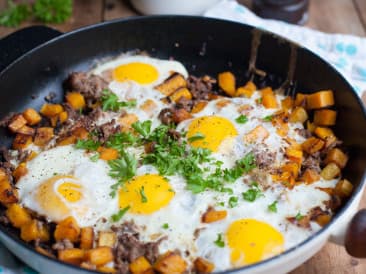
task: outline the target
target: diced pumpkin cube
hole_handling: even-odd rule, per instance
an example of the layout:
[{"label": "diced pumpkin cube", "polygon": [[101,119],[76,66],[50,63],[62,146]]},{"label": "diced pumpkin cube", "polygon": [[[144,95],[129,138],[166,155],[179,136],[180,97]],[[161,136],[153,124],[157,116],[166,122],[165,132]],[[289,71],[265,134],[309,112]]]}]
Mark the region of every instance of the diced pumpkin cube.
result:
[{"label": "diced pumpkin cube", "polygon": [[235,76],[230,72],[229,71],[225,72],[219,73],[218,78],[218,84],[221,89],[228,95],[232,97],[235,96],[236,90],[236,81]]},{"label": "diced pumpkin cube", "polygon": [[303,174],[301,179],[305,181],[305,183],[310,184],[314,182],[319,180],[320,178],[320,176],[318,172],[312,169],[308,168],[308,170],[307,168]]},{"label": "diced pumpkin cube", "polygon": [[34,125],[38,124],[41,120],[42,118],[38,112],[34,109],[32,108],[28,108],[23,112],[23,116],[26,120],[28,125]]},{"label": "diced pumpkin cube", "polygon": [[335,136],[332,130],[328,128],[324,127],[316,127],[314,131],[315,135],[324,140],[326,140],[328,138],[333,137]]},{"label": "diced pumpkin cube", "polygon": [[155,89],[159,90],[162,93],[167,96],[169,96],[175,91],[180,88],[188,86],[187,85],[187,83],[183,75],[182,75],[178,73],[174,73],[162,83],[155,87]]},{"label": "diced pumpkin cube", "polygon": [[193,113],[197,113],[201,111],[206,107],[207,103],[207,101],[200,101],[196,103],[195,104],[192,109],[191,112],[191,113],[195,114]]},{"label": "diced pumpkin cube", "polygon": [[118,158],[118,151],[116,149],[103,147],[99,147],[97,151],[99,152],[99,158],[103,160],[109,161],[110,160],[114,160]]},{"label": "diced pumpkin cube", "polygon": [[281,105],[282,109],[287,110],[292,109],[294,104],[294,100],[290,97],[288,95],[285,99],[281,100]]},{"label": "diced pumpkin cube", "polygon": [[31,221],[32,220],[30,215],[28,211],[20,205],[16,203],[13,203],[8,207],[6,211],[6,215],[11,223],[14,227],[19,228],[23,225]]},{"label": "diced pumpkin cube", "polygon": [[312,123],[308,120],[306,124],[306,129],[311,133],[313,133],[315,131],[316,127],[315,123]]},{"label": "diced pumpkin cube", "polygon": [[85,106],[86,105],[85,100],[83,95],[78,92],[70,92],[66,94],[66,100],[69,105],[74,109],[76,110],[83,109]]},{"label": "diced pumpkin cube", "polygon": [[71,242],[75,243],[79,241],[80,231],[80,229],[76,221],[73,217],[70,216],[58,223],[55,230],[54,235],[56,241],[60,241],[66,239],[70,240]]},{"label": "diced pumpkin cube", "polygon": [[84,259],[94,265],[99,266],[104,265],[112,261],[113,261],[114,257],[113,255],[112,248],[104,246],[103,247],[99,247],[86,251]]},{"label": "diced pumpkin cube", "polygon": [[169,97],[172,102],[178,102],[182,97],[186,99],[190,100],[192,99],[192,95],[190,91],[185,87],[182,87],[173,92],[173,94]]},{"label": "diced pumpkin cube", "polygon": [[337,112],[333,110],[325,109],[323,110],[319,110],[315,111],[314,116],[314,123],[318,125],[325,126],[332,126],[336,124],[336,120]]},{"label": "diced pumpkin cube", "polygon": [[32,221],[28,222],[21,226],[21,230],[20,235],[21,239],[27,242],[38,240],[41,241],[48,241],[49,239],[49,232],[47,227],[41,222],[37,220],[30,220]]},{"label": "diced pumpkin cube", "polygon": [[331,180],[339,176],[341,171],[339,167],[334,163],[330,163],[326,165],[321,172],[321,177],[327,180]]},{"label": "diced pumpkin cube", "polygon": [[199,257],[195,259],[194,264],[194,269],[195,269],[197,273],[203,273],[201,274],[211,273],[214,269],[215,268],[214,264],[205,259]]},{"label": "diced pumpkin cube", "polygon": [[242,97],[251,98],[255,91],[255,90],[246,89],[245,87],[240,87],[236,90],[235,97]]},{"label": "diced pumpkin cube", "polygon": [[58,146],[63,146],[70,145],[76,143],[77,139],[76,136],[72,135],[70,136],[68,136],[58,140],[57,143]]},{"label": "diced pumpkin cube", "polygon": [[17,181],[23,176],[27,174],[28,170],[26,166],[26,163],[22,162],[24,163],[20,163],[17,167],[13,172],[13,174],[12,174],[15,180],[16,181]]},{"label": "diced pumpkin cube", "polygon": [[324,146],[324,141],[315,137],[311,137],[307,139],[302,145],[303,150],[307,152],[307,153],[312,155],[313,154],[321,150]]},{"label": "diced pumpkin cube", "polygon": [[187,264],[181,256],[175,253],[168,251],[163,255],[158,258],[154,265],[154,269],[160,273],[163,274],[169,274],[173,273],[177,274],[186,272]]},{"label": "diced pumpkin cube", "polygon": [[18,129],[17,132],[17,133],[25,135],[33,136],[35,132],[35,129],[32,128],[26,125],[24,125],[24,126]]},{"label": "diced pumpkin cube", "polygon": [[269,136],[269,133],[263,126],[259,125],[253,129],[244,136],[244,140],[249,143],[259,142],[265,139]]},{"label": "diced pumpkin cube", "polygon": [[303,153],[302,150],[291,147],[287,147],[289,148],[286,148],[285,154],[288,158],[290,160],[296,163],[301,164],[302,162]]},{"label": "diced pumpkin cube", "polygon": [[130,263],[129,268],[132,274],[140,274],[144,273],[148,270],[152,268],[152,266],[149,262],[144,256],[141,256],[139,257]]},{"label": "diced pumpkin cube", "polygon": [[68,118],[68,114],[67,111],[64,111],[60,113],[59,116],[59,120],[61,124],[65,123],[66,122]]},{"label": "diced pumpkin cube", "polygon": [[21,150],[26,148],[31,144],[33,139],[32,136],[20,134],[18,133],[14,139],[12,145],[13,149]]},{"label": "diced pumpkin cube", "polygon": [[225,210],[218,210],[218,211],[213,209],[209,209],[209,210],[205,212],[202,216],[202,222],[205,223],[210,223],[214,222],[219,221],[226,218],[227,214],[227,211]]},{"label": "diced pumpkin cube", "polygon": [[17,114],[19,115],[15,115],[11,120],[11,121],[8,126],[9,130],[13,132],[13,133],[17,133],[19,129],[26,125],[27,121],[23,116],[22,114]]},{"label": "diced pumpkin cube", "polygon": [[338,148],[333,148],[333,149],[329,151],[324,161],[325,164],[331,163],[332,162],[336,164],[342,169],[346,166],[348,160],[348,156],[341,150]]},{"label": "diced pumpkin cube", "polygon": [[55,116],[59,114],[63,111],[64,111],[63,107],[59,104],[49,104],[47,103],[43,105],[40,111],[41,114],[49,118]]},{"label": "diced pumpkin cube", "polygon": [[75,128],[72,132],[72,135],[76,137],[78,139],[84,140],[88,138],[89,134],[89,132],[83,127],[79,127]]},{"label": "diced pumpkin cube", "polygon": [[297,93],[295,99],[294,106],[300,106],[306,108],[306,99],[308,95],[300,93]]},{"label": "diced pumpkin cube", "polygon": [[41,127],[36,130],[36,134],[34,140],[34,144],[38,146],[45,146],[54,136],[54,129],[51,127]]},{"label": "diced pumpkin cube", "polygon": [[292,162],[288,163],[286,163],[286,164],[281,167],[283,168],[281,168],[283,172],[288,172],[293,178],[297,178],[300,170],[300,166],[296,163]]},{"label": "diced pumpkin cube", "polygon": [[92,227],[83,227],[82,229],[81,227],[80,238],[80,248],[85,249],[90,249],[93,247],[94,237],[94,231]]},{"label": "diced pumpkin cube", "polygon": [[278,106],[277,100],[275,94],[274,96],[273,90],[269,87],[268,87],[261,90],[262,96],[262,103],[265,108],[277,108]]},{"label": "diced pumpkin cube", "polygon": [[352,183],[345,179],[344,179],[342,180],[341,180],[337,183],[335,188],[334,191],[335,194],[342,198],[346,198],[351,196],[353,190],[353,186]]},{"label": "diced pumpkin cube", "polygon": [[58,259],[61,261],[76,265],[80,265],[81,261],[82,262],[85,255],[85,251],[83,249],[75,248],[71,248],[69,249],[59,250],[58,253]]},{"label": "diced pumpkin cube", "polygon": [[175,123],[178,124],[183,121],[188,119],[192,118],[192,115],[186,110],[182,108],[181,109],[177,109],[173,111],[172,118]]},{"label": "diced pumpkin cube", "polygon": [[105,246],[107,246],[113,248],[116,242],[117,238],[117,236],[115,232],[103,231],[99,233],[98,243],[98,247]]},{"label": "diced pumpkin cube", "polygon": [[310,109],[317,109],[327,107],[334,105],[334,99],[333,92],[330,90],[323,90],[325,91],[321,91],[308,95],[307,98],[307,108]]},{"label": "diced pumpkin cube", "polygon": [[18,192],[16,188],[12,186],[8,179],[3,179],[5,180],[0,181],[0,202],[5,205],[7,204],[14,203],[18,202]]},{"label": "diced pumpkin cube", "polygon": [[302,107],[296,107],[292,112],[289,117],[289,121],[292,123],[296,123],[298,122],[303,124],[308,118],[308,116],[306,110]]}]

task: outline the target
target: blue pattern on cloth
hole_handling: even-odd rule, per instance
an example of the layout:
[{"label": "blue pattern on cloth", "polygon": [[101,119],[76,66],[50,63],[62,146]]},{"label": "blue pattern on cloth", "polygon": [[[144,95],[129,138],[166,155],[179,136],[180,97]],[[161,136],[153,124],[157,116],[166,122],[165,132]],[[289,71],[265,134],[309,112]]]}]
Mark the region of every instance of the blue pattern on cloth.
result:
[{"label": "blue pattern on cloth", "polygon": [[[245,7],[232,0],[223,0],[204,13],[205,16],[225,19],[244,23],[255,26],[261,29],[268,30],[279,34],[308,48],[326,60],[333,64],[335,68],[341,72],[359,94],[366,90],[366,38],[363,38],[350,35],[336,34],[327,34],[304,27],[289,24],[279,21],[262,19],[258,17]],[[0,274],[36,274],[37,272],[30,268],[23,265],[16,259],[0,244]]]}]

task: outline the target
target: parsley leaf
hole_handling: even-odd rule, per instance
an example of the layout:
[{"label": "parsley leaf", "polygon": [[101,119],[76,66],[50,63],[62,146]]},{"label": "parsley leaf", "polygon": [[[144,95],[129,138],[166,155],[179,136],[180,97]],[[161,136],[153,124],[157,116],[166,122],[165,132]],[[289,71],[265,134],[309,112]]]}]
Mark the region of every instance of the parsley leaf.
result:
[{"label": "parsley leaf", "polygon": [[277,201],[274,201],[272,204],[268,205],[268,211],[276,213],[277,211]]},{"label": "parsley leaf", "polygon": [[106,147],[111,148],[113,148],[120,152],[121,151],[123,151],[126,145],[132,145],[136,143],[137,142],[137,138],[132,134],[129,132],[120,132],[122,133],[117,133],[109,137],[106,143]]},{"label": "parsley leaf", "polygon": [[223,248],[225,245],[225,241],[224,243],[222,235],[220,232],[218,235],[217,233],[217,238],[214,242],[218,247]]},{"label": "parsley leaf", "polygon": [[303,216],[299,211],[295,217],[296,220],[299,221],[305,217]]},{"label": "parsley leaf", "polygon": [[271,115],[267,115],[269,116],[265,116],[265,117],[261,119],[266,122],[271,122],[273,118],[273,116]]},{"label": "parsley leaf", "polygon": [[194,142],[198,140],[201,140],[205,138],[205,134],[204,136],[203,134],[198,132],[199,133],[197,133],[194,135],[188,138],[188,140],[190,143]]},{"label": "parsley leaf", "polygon": [[241,115],[235,119],[236,122],[240,124],[245,124],[248,120],[247,116],[243,115]]},{"label": "parsley leaf", "polygon": [[111,217],[112,221],[116,222],[120,220],[126,213],[130,208],[130,206],[128,206],[122,209],[117,213],[112,215]]},{"label": "parsley leaf", "polygon": [[242,160],[237,161],[235,166],[233,168],[229,169],[225,169],[223,172],[223,177],[226,182],[234,182],[244,174],[242,173],[247,173],[249,172],[256,167],[254,154],[251,152],[247,154],[241,159]]},{"label": "parsley leaf", "polygon": [[91,151],[95,151],[100,147],[101,143],[99,141],[95,141],[91,139],[81,140],[83,139],[78,139],[75,145],[75,148],[79,149],[83,149]]},{"label": "parsley leaf", "polygon": [[102,110],[104,111],[108,111],[108,110],[116,112],[117,111],[121,108],[124,107],[135,107],[136,105],[136,100],[132,100],[127,102],[124,102],[118,101],[118,96],[112,92],[106,89],[104,89],[102,95],[101,100],[102,106]]},{"label": "parsley leaf", "polygon": [[24,4],[20,4],[16,5],[13,1],[8,1],[8,8],[1,13],[0,16],[0,25],[2,25],[8,27],[16,27],[30,16],[30,9],[28,5]]},{"label": "parsley leaf", "polygon": [[229,207],[232,208],[236,207],[238,204],[238,197],[235,197],[233,196],[229,198],[229,202],[227,203],[229,203]]},{"label": "parsley leaf", "polygon": [[145,138],[148,138],[151,131],[151,129],[152,121],[148,120],[147,120],[143,122],[138,121],[132,124],[132,128],[142,136]]},{"label": "parsley leaf", "polygon": [[242,194],[244,200],[251,202],[255,201],[257,198],[262,197],[264,196],[259,188],[258,184],[255,182],[253,182],[250,189],[243,193]]},{"label": "parsley leaf", "polygon": [[164,223],[162,227],[164,229],[168,229],[169,228],[169,224],[168,223]]},{"label": "parsley leaf", "polygon": [[241,165],[239,166],[243,167],[245,173],[247,173],[249,172],[256,167],[255,161],[255,157],[253,153],[251,152],[247,154],[239,161],[238,161],[237,165]]},{"label": "parsley leaf", "polygon": [[62,23],[66,21],[70,17],[72,13],[72,0],[36,0],[33,6],[33,12],[35,17],[41,21],[47,23]]},{"label": "parsley leaf", "polygon": [[139,191],[139,192],[141,196],[141,202],[143,203],[147,203],[148,201],[148,200],[145,193],[144,188],[144,186],[142,186],[140,190]]},{"label": "parsley leaf", "polygon": [[94,155],[90,157],[90,160],[93,162],[97,162],[98,161],[100,156],[99,153],[98,153],[94,154]]}]

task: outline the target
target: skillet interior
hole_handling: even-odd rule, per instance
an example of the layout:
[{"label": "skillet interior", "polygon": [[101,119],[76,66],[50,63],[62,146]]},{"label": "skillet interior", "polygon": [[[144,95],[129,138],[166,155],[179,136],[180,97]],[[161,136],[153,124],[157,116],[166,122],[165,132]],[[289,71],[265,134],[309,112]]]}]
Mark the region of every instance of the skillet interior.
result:
[{"label": "skillet interior", "polygon": [[[181,17],[159,16],[122,20],[100,24],[67,34],[55,39],[32,51],[20,58],[0,74],[0,84],[1,88],[0,99],[0,118],[11,112],[20,111],[27,107],[39,108],[44,102],[44,97],[53,91],[57,94],[56,101],[62,101],[62,82],[70,72],[78,70],[88,70],[95,64],[95,60],[138,49],[146,51],[153,56],[164,58],[174,57],[185,65],[189,72],[196,75],[209,74],[214,76],[225,70],[230,70],[245,82],[248,78],[246,73],[250,57],[253,28],[245,25],[219,20],[196,17]],[[366,120],[364,110],[360,101],[348,83],[330,66],[308,50],[297,47],[297,64],[294,76],[297,82],[297,89],[304,93],[324,89],[331,89],[335,91],[336,104],[339,115],[335,131],[350,152],[350,160],[344,172],[344,176],[352,181],[357,187],[356,191],[360,190],[366,164],[366,143],[362,141],[366,133]],[[258,52],[257,67],[271,74],[264,82],[278,87],[287,76],[290,53],[290,43],[269,33],[263,33]],[[4,129],[0,129],[0,145],[9,145],[11,139]],[[0,225],[0,230],[9,232],[14,235],[14,231]],[[32,100],[32,94],[38,98]]]}]

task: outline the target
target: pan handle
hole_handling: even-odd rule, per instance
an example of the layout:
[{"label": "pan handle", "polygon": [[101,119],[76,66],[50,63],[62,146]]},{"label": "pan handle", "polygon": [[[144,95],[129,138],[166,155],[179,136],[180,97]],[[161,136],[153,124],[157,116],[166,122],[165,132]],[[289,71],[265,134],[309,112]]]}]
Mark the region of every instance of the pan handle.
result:
[{"label": "pan handle", "polygon": [[346,231],[344,244],[347,251],[351,256],[359,258],[366,258],[366,209],[360,209],[357,213],[352,219]]},{"label": "pan handle", "polygon": [[50,40],[55,37],[61,35],[62,33],[54,29],[48,27],[42,26],[34,26],[30,27],[24,28],[13,33],[0,40],[0,52],[3,54],[0,54],[0,72],[21,56],[39,45],[45,42]]}]

